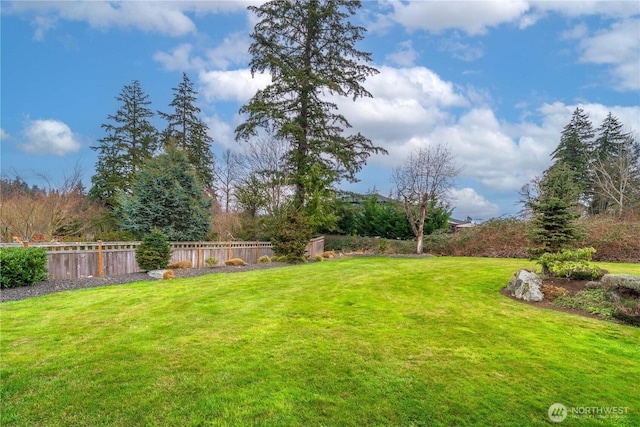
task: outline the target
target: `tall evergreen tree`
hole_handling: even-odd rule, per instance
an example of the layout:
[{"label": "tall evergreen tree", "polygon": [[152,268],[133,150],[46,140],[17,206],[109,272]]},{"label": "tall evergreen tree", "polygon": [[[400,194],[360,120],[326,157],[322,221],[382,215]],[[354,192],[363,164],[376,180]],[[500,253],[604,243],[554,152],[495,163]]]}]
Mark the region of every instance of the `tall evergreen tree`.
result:
[{"label": "tall evergreen tree", "polygon": [[546,252],[557,252],[563,249],[568,248],[582,236],[578,226],[577,221],[581,214],[579,205],[577,202],[580,190],[574,179],[574,171],[566,164],[559,164],[547,169],[539,184],[540,195],[528,201],[528,206],[533,214],[528,234],[530,239],[536,246],[531,255],[536,256]]},{"label": "tall evergreen tree", "polygon": [[89,192],[91,198],[102,201],[109,207],[115,207],[115,195],[120,190],[128,190],[135,174],[149,158],[153,156],[159,147],[157,131],[149,120],[155,115],[149,107],[151,103],[142,89],[138,80],[134,80],[130,85],[125,85],[121,93],[115,99],[122,104],[116,113],[108,116],[109,123],[102,124],[102,128],[106,130],[107,136],[98,140],[99,145],[90,147],[98,152],[98,160],[96,164],[96,173],[91,180],[93,185]]},{"label": "tall evergreen tree", "polygon": [[[309,203],[310,185],[317,186],[317,173],[327,178],[323,185],[328,187],[342,178],[353,180],[371,154],[385,152],[361,134],[346,135],[345,130],[351,126],[347,119],[337,112],[337,105],[326,95],[335,95],[356,98],[372,96],[362,85],[368,76],[376,74],[378,70],[366,64],[371,61],[370,54],[356,49],[356,43],[363,38],[364,28],[353,25],[349,20],[361,5],[359,0],[271,0],[259,6],[250,6],[249,10],[255,13],[259,20],[251,36],[253,40],[248,52],[253,56],[250,63],[252,74],[268,72],[272,75],[272,83],[256,93],[239,111],[248,115],[246,121],[236,129],[236,138],[246,140],[257,134],[258,127],[274,132],[275,137],[288,141],[290,145],[287,155],[292,181],[296,188],[295,205],[299,208]],[[311,170],[315,176],[309,177]]]},{"label": "tall evergreen tree", "polygon": [[551,155],[555,161],[554,165],[566,165],[573,173],[573,178],[583,192],[589,185],[589,171],[591,155],[591,148],[593,144],[593,138],[595,134],[592,124],[585,112],[581,108],[577,107],[572,116],[570,123],[564,127],[561,136],[560,143]]},{"label": "tall evergreen tree", "polygon": [[623,132],[623,125],[615,115],[614,117],[610,111],[607,116],[597,130],[597,137],[594,142],[593,151],[595,156],[603,160],[611,155],[615,155],[626,142],[630,134]]},{"label": "tall evergreen tree", "polygon": [[162,231],[172,241],[194,241],[204,239],[210,228],[210,214],[211,200],[204,197],[201,184],[184,152],[172,144],[168,144],[165,152],[149,160],[136,176],[130,192],[118,192],[119,206],[116,211],[122,229],[130,231],[138,238],[155,229]]},{"label": "tall evergreen tree", "polygon": [[213,183],[213,170],[215,161],[211,146],[213,140],[207,133],[208,127],[198,116],[201,112],[200,108],[196,106],[198,92],[193,89],[193,85],[185,72],[182,81],[177,87],[172,89],[175,95],[169,106],[173,108],[173,113],[158,112],[168,123],[163,135],[165,143],[173,139],[179,148],[185,152],[189,162],[194,168],[199,179],[205,190],[209,190]]}]

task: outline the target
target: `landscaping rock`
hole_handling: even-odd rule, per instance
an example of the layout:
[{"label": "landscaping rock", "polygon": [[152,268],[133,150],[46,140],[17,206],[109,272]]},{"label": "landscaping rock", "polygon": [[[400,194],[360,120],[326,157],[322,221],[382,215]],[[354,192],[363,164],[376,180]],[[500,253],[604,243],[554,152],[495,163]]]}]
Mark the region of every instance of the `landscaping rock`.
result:
[{"label": "landscaping rock", "polygon": [[542,301],[544,297],[542,290],[542,281],[535,273],[527,270],[521,269],[514,276],[511,280],[507,288],[511,293],[512,296],[525,301],[533,301],[535,302]]},{"label": "landscaping rock", "polygon": [[148,275],[153,278],[156,279],[163,279],[164,276],[167,271],[169,271],[170,270],[163,269],[161,270],[152,270],[148,272]]}]

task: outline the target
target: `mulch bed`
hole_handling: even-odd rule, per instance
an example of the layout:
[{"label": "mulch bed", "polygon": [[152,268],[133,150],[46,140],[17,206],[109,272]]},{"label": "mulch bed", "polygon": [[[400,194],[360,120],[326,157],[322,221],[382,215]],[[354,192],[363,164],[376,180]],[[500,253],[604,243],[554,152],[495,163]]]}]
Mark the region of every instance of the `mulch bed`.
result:
[{"label": "mulch bed", "polygon": [[[541,308],[564,312],[596,319],[602,319],[598,316],[583,310],[563,307],[554,306],[551,300],[546,297],[540,302],[526,301],[515,298],[506,288],[501,289],[501,294],[519,302]],[[590,281],[586,280],[572,280],[560,278],[541,278],[543,285],[551,285],[557,287],[566,289],[569,296],[574,296],[580,291],[587,289],[586,284]]]}]

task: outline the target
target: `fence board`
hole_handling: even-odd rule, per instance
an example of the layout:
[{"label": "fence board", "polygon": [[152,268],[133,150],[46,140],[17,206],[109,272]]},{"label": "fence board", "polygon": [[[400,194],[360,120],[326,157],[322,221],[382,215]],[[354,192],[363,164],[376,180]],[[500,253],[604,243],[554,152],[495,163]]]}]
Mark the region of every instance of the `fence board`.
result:
[{"label": "fence board", "polygon": [[[140,271],[135,259],[135,249],[141,242],[102,242],[100,247],[100,242],[83,242],[81,243],[34,243],[29,246],[46,248],[47,254],[47,266],[49,277],[53,279],[73,279],[99,275],[99,257],[102,256],[103,276],[116,276]],[[171,263],[190,259],[194,267],[206,267],[206,258],[216,258],[219,265],[223,265],[226,260],[233,258],[240,258],[249,264],[258,263],[259,258],[264,255],[273,256],[273,250],[270,242],[171,242],[172,254]],[[311,257],[320,254],[324,251],[324,237],[322,236],[311,240],[306,249],[307,256]],[[0,247],[17,247],[23,244],[0,244]]]}]

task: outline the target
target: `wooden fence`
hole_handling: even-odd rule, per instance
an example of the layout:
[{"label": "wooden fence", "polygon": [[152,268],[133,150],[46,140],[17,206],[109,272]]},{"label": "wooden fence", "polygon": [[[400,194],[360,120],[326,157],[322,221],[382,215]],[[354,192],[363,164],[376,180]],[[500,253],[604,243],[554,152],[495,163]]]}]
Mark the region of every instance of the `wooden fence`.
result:
[{"label": "wooden fence", "polygon": [[[49,277],[53,279],[69,279],[82,278],[90,276],[113,276],[137,272],[141,272],[135,260],[135,249],[141,242],[89,242],[87,243],[39,243],[31,244],[30,247],[44,247],[47,251],[47,266]],[[240,258],[249,264],[258,263],[259,258],[264,255],[274,256],[270,242],[243,242],[232,241],[228,242],[171,242],[172,253],[171,262],[190,260],[195,268],[205,267],[207,258],[214,258],[218,260],[218,265],[223,265],[226,260],[233,258]],[[311,257],[321,254],[324,250],[324,237],[322,236],[311,240],[307,247],[307,255]],[[2,247],[19,246],[16,244],[3,244]]]}]

